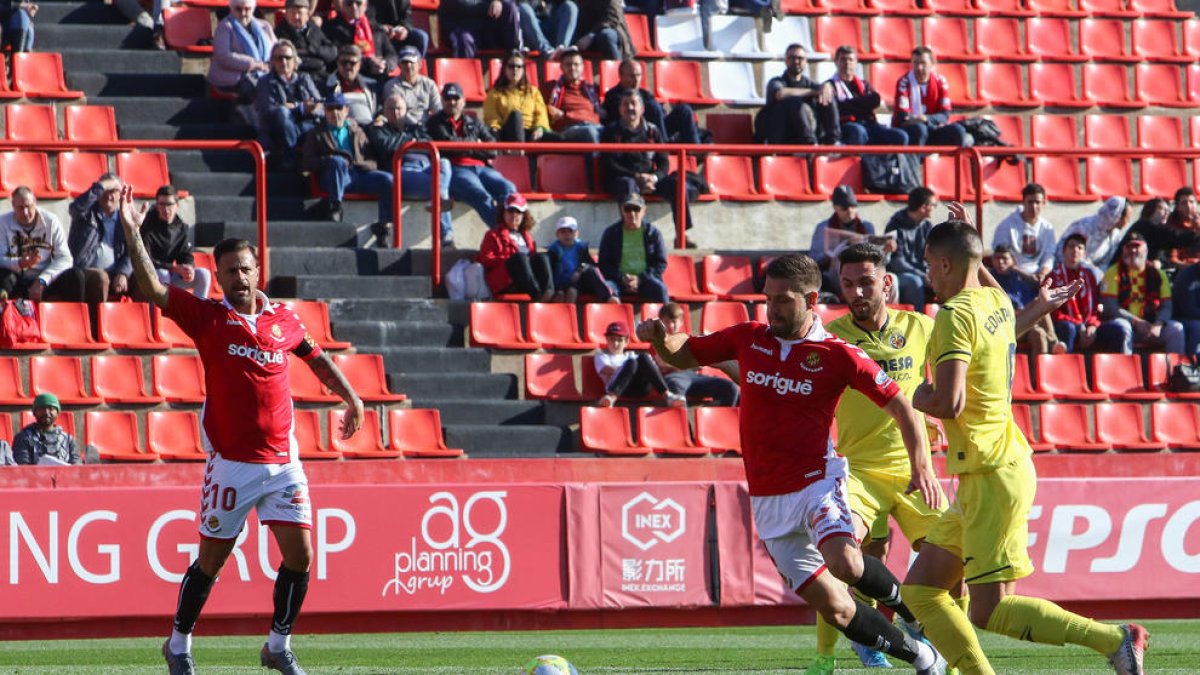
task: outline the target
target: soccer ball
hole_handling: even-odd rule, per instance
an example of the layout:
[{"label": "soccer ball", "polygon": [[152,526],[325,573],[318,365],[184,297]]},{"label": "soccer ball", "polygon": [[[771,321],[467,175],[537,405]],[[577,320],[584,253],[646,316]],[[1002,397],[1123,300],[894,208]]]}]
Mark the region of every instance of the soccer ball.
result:
[{"label": "soccer ball", "polygon": [[561,656],[553,655],[543,655],[536,657],[526,664],[521,672],[525,675],[578,675],[576,668]]}]

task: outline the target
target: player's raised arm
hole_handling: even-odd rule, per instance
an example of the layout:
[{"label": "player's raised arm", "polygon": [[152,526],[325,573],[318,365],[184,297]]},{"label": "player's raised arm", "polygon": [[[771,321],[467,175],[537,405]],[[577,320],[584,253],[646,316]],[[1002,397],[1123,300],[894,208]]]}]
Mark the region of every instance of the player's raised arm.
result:
[{"label": "player's raised arm", "polygon": [[909,456],[912,476],[907,492],[920,490],[926,504],[933,509],[941,509],[943,495],[933,468],[922,416],[918,414],[907,397],[900,392],[882,407],[895,421],[900,431]]},{"label": "player's raised arm", "polygon": [[327,353],[322,353],[306,362],[322,384],[342,399],[346,403],[347,413],[343,418],[341,429],[342,440],[350,439],[361,426],[364,418],[364,407],[362,401],[338,367],[332,361]]},{"label": "player's raised arm", "polygon": [[652,319],[643,322],[638,325],[635,332],[639,340],[650,343],[660,358],[667,363],[681,370],[693,369],[701,365],[694,357],[687,345],[689,337],[686,333],[667,334],[665,325],[658,319]]},{"label": "player's raised arm", "polygon": [[168,303],[168,291],[166,286],[159,281],[154,266],[140,234],[140,230],[149,205],[144,204],[139,208],[135,206],[133,199],[133,188],[129,185],[124,185],[121,190],[120,201],[120,219],[124,229],[126,241],[135,277],[139,287],[145,296],[161,308],[166,308]]}]

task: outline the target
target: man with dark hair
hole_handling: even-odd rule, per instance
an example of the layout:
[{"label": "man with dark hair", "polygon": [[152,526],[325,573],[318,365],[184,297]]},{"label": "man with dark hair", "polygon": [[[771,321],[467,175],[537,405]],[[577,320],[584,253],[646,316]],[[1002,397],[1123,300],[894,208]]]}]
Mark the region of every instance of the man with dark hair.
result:
[{"label": "man with dark hair", "polygon": [[[1176,232],[1196,233],[1200,232],[1200,203],[1197,199],[1196,191],[1189,186],[1183,186],[1177,190],[1174,196],[1174,207],[1167,220],[1167,226]],[[1190,250],[1181,248],[1170,251],[1169,260],[1171,266],[1186,265],[1200,261],[1200,257],[1193,246]]]},{"label": "man with dark hair", "polygon": [[171,675],[194,675],[191,633],[220,571],[235,546],[253,507],[260,522],[269,526],[282,557],[275,582],[273,616],[270,634],[259,655],[262,666],[290,675],[303,675],[289,646],[292,629],[307,592],[312,554],[312,513],[307,482],[292,431],[294,417],[288,374],[289,352],[305,362],[320,381],[346,403],[339,433],[348,440],[363,423],[363,404],[342,373],[307,332],[296,314],[259,291],[259,268],[254,248],[246,240],[226,239],[213,248],[218,280],[226,299],[222,302],[200,299],[180,289],[162,285],[140,235],[143,214],[134,208],[131,187],[121,192],[121,219],[130,247],[137,282],[142,292],[195,341],[204,369],[208,395],[202,413],[202,438],[208,455],[200,515],[198,555],[181,582],[172,633],[161,649]]},{"label": "man with dark hair", "polygon": [[[584,62],[582,54],[576,48],[568,48],[559,58],[562,74],[559,79],[545,83],[542,89],[552,130],[562,135],[562,141],[599,143],[603,127],[601,123],[604,111],[600,103],[598,90],[593,83],[584,79]],[[562,5],[574,4],[569,0],[563,0]]]},{"label": "man with dark hair", "polygon": [[1129,228],[1119,246],[1118,251],[1128,240],[1130,235],[1135,232],[1144,237],[1148,247],[1148,260],[1156,267],[1172,267],[1172,254],[1184,257],[1196,256],[1200,251],[1200,230],[1184,229],[1167,225],[1171,210],[1170,205],[1165,199],[1155,197],[1143,204],[1139,217]]},{"label": "man with dark hair", "polygon": [[1173,312],[1180,323],[1184,326],[1186,338],[1185,353],[1191,355],[1200,354],[1200,263],[1196,263],[1185,268],[1178,270],[1173,281],[1173,296],[1177,302]]},{"label": "man with dark hair", "polygon": [[68,242],[75,269],[82,272],[84,300],[89,304],[94,326],[99,303],[129,295],[129,277],[132,271],[124,233],[119,224],[119,201],[122,183],[115,174],[105,173],[84,193],[71,202],[69,209],[72,218]]},{"label": "man with dark hair", "polygon": [[992,245],[993,249],[1003,244],[1011,248],[1015,257],[1016,267],[1026,274],[1036,276],[1039,280],[1047,274],[1054,265],[1056,244],[1056,235],[1054,227],[1042,214],[1046,203],[1046,191],[1040,184],[1030,182],[1022,190],[1022,204],[1007,215],[998,225],[993,237]]},{"label": "man with dark hair", "polygon": [[914,49],[911,55],[912,69],[897,81],[896,86],[892,125],[908,135],[908,145],[969,146],[974,141],[961,124],[949,122],[949,116],[952,109],[948,80],[934,70],[934,55],[929,47],[922,45]]},{"label": "man with dark hair", "polygon": [[[1052,289],[1044,286],[1035,311],[1017,316],[1003,290],[985,283],[986,275],[981,275],[982,243],[973,224],[952,219],[930,230],[925,251],[931,285],[943,303],[936,317],[929,347],[932,382],[921,383],[913,394],[913,407],[943,420],[948,442],[947,471],[959,477],[955,500],[930,531],[904,583],[903,598],[923,625],[927,636],[952,665],[966,673],[994,673],[976,637],[974,626],[1014,638],[1048,644],[1077,643],[1109,656],[1109,662],[1122,675],[1141,674],[1148,634],[1141,626],[1102,624],[1066,611],[1049,601],[1014,594],[1016,581],[1034,572],[1027,548],[1029,514],[1037,486],[1030,448],[1011,414],[1011,384],[1017,337],[1046,311],[1052,311],[1079,288]],[[969,618],[949,597],[966,579],[970,592]]]},{"label": "man with dark hair", "polygon": [[667,251],[662,235],[656,227],[645,220],[645,200],[638,192],[630,192],[618,201],[622,220],[609,226],[602,234],[599,248],[598,265],[613,295],[618,297],[623,293],[636,294],[646,301],[664,303],[669,301],[667,289],[662,277],[667,265]]},{"label": "man with dark hair", "polygon": [[331,41],[338,46],[357,45],[362,51],[362,70],[368,77],[375,78],[385,77],[398,66],[398,55],[386,31],[367,16],[367,0],[334,0],[337,15],[325,21],[322,28]]},{"label": "man with dark hair", "polygon": [[1086,237],[1080,233],[1074,233],[1065,238],[1062,250],[1062,261],[1052,269],[1049,275],[1053,287],[1067,286],[1078,282],[1080,290],[1051,315],[1057,337],[1064,345],[1066,351],[1071,352],[1090,348],[1094,342],[1100,325],[1100,298],[1098,284],[1094,274],[1086,267]]},{"label": "man with dark hair", "polygon": [[794,43],[788,46],[785,53],[785,71],[768,82],[766,90],[766,103],[754,119],[755,141],[768,144],[837,144],[842,139],[838,111],[831,82],[818,83],[809,78],[806,50],[802,45]]},{"label": "man with dark hair", "polygon": [[857,389],[898,423],[912,468],[911,489],[919,489],[933,508],[940,504],[942,496],[926,451],[923,425],[895,382],[864,352],[827,333],[813,313],[822,274],[809,256],[790,254],[774,259],[767,267],[763,292],[767,297],[769,324],[748,321],[706,336],[668,335],[661,320],[649,320],[638,326],[637,336],[650,344],[666,362],[683,370],[730,360],[738,361],[741,382],[740,429],[748,487],[756,531],[790,587],[827,620],[852,640],[875,647],[914,665],[917,673],[944,673],[944,663],[936,651],[892,625],[876,610],[853,599],[841,581],[888,606],[907,619],[913,617],[897,598],[898,582],[880,560],[862,554],[857,544],[846,492],[847,461],[833,452],[830,436],[835,406],[846,388]]},{"label": "man with dark hair", "polygon": [[163,185],[156,192],[155,208],[146,214],[139,232],[154,265],[158,280],[162,283],[192,291],[198,298],[208,298],[211,286],[211,273],[206,267],[195,267],[192,245],[189,240],[189,227],[179,216],[179,193],[173,185]]},{"label": "man with dark hair", "polygon": [[[398,92],[384,100],[382,114],[365,130],[374,153],[384,170],[391,170],[396,155],[407,143],[430,139],[424,125],[409,121],[405,99]],[[439,182],[435,190],[432,184],[432,163],[426,152],[405,152],[401,161],[401,188],[405,199],[430,200],[436,195],[442,202],[440,224],[443,243],[452,240],[452,215],[450,211],[449,192],[452,175],[450,160],[441,156],[439,163]]]},{"label": "man with dark hair", "polygon": [[[1040,284],[1038,279],[1017,269],[1013,250],[1008,244],[1001,244],[995,248],[992,254],[990,271],[993,277],[1009,297],[1010,301],[1019,314],[1038,296]],[[1021,344],[1027,344],[1031,354],[1062,353],[1066,350],[1065,346],[1060,346],[1051,319],[1047,316],[1032,327],[1021,339]]]},{"label": "man with dark hair", "polygon": [[885,233],[896,233],[896,251],[892,253],[887,265],[888,271],[896,274],[899,280],[899,303],[912,305],[915,311],[922,312],[926,301],[926,280],[927,268],[923,255],[926,237],[932,226],[931,216],[938,203],[935,193],[927,187],[917,187],[909,193],[906,206],[894,213],[885,228]]},{"label": "man with dark hair", "polygon": [[1173,319],[1172,286],[1165,272],[1147,264],[1148,250],[1145,240],[1139,235],[1131,235],[1122,248],[1118,261],[1108,268],[1101,283],[1101,300],[1104,308],[1103,317],[1097,340],[1109,350],[1127,354],[1133,353],[1133,345],[1140,342],[1162,348],[1169,353],[1184,353],[1185,337],[1182,323]]},{"label": "man with dark hair", "polygon": [[362,51],[356,44],[339,46],[335,71],[329,75],[323,83],[325,96],[340,92],[345,97],[349,111],[349,117],[364,128],[372,123],[375,118],[378,108],[376,97],[378,85],[375,79],[364,76],[361,71],[363,60]]},{"label": "man with dark hair", "polygon": [[619,76],[618,84],[606,91],[603,100],[604,119],[607,125],[620,118],[621,99],[626,91],[636,91],[643,102],[644,115],[647,121],[658,129],[661,138],[666,142],[687,143],[696,144],[700,143],[700,132],[695,120],[695,113],[687,103],[679,102],[674,104],[669,114],[665,113],[662,105],[651,92],[642,86],[644,75],[644,65],[639,61],[629,58],[621,62],[618,72]]},{"label": "man with dark hair", "polygon": [[[859,203],[853,189],[847,185],[841,185],[834,189],[831,200],[834,213],[826,220],[822,221],[815,226],[808,254],[818,263],[823,272],[822,291],[835,294],[839,293],[838,269],[838,254],[847,247],[864,241],[876,233],[875,226],[859,217],[858,207]],[[895,249],[895,241],[890,241],[887,253]]]},{"label": "man with dark hair", "polygon": [[0,216],[0,247],[4,248],[0,256],[0,297],[21,296],[37,302],[53,297],[64,301],[79,302],[83,299],[83,270],[75,270],[66,232],[54,214],[38,208],[36,196],[28,186],[21,186],[12,191],[11,200],[13,210]]},{"label": "man with dark hair", "polygon": [[43,392],[35,396],[32,407],[34,421],[24,427],[14,436],[12,445],[13,459],[17,465],[77,465],[83,462],[74,438],[56,423],[61,409],[59,399],[53,393]]},{"label": "man with dark hair", "polygon": [[841,139],[844,145],[879,145],[902,146],[908,144],[908,135],[901,130],[882,126],[877,120],[875,113],[881,102],[880,94],[865,80],[858,76],[857,70],[859,66],[857,51],[852,45],[842,45],[835,51],[836,74],[828,81],[833,87],[841,124]]},{"label": "man with dark hair", "polygon": [[299,60],[298,71],[312,78],[316,82],[323,81],[328,75],[337,55],[337,47],[311,17],[311,7],[310,0],[286,0],[284,6],[284,21],[278,24],[275,29],[276,37],[280,40],[288,40],[293,46]]}]

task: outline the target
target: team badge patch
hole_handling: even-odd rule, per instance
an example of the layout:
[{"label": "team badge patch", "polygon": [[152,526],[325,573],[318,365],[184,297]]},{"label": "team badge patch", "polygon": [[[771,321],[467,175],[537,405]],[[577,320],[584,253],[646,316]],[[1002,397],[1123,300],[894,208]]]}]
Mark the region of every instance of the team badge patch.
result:
[{"label": "team badge patch", "polygon": [[801,365],[804,370],[811,372],[818,372],[822,370],[820,353],[814,351],[806,355],[804,361]]},{"label": "team badge patch", "polygon": [[205,524],[206,529],[211,532],[216,533],[220,531],[220,521],[218,517],[213,515],[208,518]]},{"label": "team badge patch", "polygon": [[892,333],[888,339],[888,344],[894,349],[901,349],[905,346],[907,341],[904,335],[900,333]]},{"label": "team badge patch", "polygon": [[279,325],[272,325],[271,333],[272,337],[276,340],[284,340],[283,332]]}]

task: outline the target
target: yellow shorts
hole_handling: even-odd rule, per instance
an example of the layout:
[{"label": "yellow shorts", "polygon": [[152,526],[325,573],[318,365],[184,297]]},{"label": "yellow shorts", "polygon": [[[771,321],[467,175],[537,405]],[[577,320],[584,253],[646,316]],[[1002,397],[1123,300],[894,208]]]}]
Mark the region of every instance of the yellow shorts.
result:
[{"label": "yellow shorts", "polygon": [[867,470],[856,471],[852,467],[848,483],[850,505],[853,512],[862,518],[868,528],[870,539],[886,539],[889,533],[888,515],[894,517],[908,541],[914,544],[925,538],[944,510],[932,510],[925,502],[920,492],[905,493],[911,478],[893,473]]},{"label": "yellow shorts", "polygon": [[1018,580],[1033,573],[1034,569],[1028,554],[1028,517],[1036,491],[1036,474],[1031,456],[1026,457],[987,473],[961,475],[955,500],[937,522],[926,538],[928,542],[959,556],[964,562],[964,580],[968,583],[988,583]]}]

